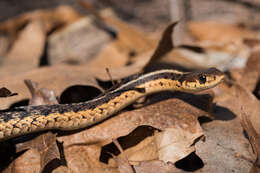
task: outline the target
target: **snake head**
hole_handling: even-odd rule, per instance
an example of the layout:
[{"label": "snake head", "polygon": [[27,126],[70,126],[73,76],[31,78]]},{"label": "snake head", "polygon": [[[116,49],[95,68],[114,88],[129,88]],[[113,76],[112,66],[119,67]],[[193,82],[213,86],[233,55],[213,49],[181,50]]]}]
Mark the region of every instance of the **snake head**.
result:
[{"label": "snake head", "polygon": [[189,73],[185,73],[181,78],[180,80],[182,88],[186,91],[188,92],[192,92],[199,91],[211,88],[217,85],[223,81],[225,77],[224,73],[219,70],[215,68],[209,68],[209,69],[197,71]]}]

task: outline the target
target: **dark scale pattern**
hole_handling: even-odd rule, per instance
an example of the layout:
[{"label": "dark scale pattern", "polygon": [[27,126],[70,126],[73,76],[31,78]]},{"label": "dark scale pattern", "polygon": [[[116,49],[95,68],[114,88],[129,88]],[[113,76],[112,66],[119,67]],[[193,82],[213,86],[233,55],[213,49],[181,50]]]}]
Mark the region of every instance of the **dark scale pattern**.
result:
[{"label": "dark scale pattern", "polygon": [[191,81],[198,80],[201,75],[222,75],[222,72],[214,68],[212,68],[205,71],[201,71],[190,73],[181,74],[177,74],[172,72],[164,72],[149,76],[145,77],[139,77],[135,76],[131,79],[127,79],[130,83],[132,80],[139,79],[134,82],[126,86],[115,92],[111,91],[104,96],[100,96],[99,98],[89,101],[80,103],[70,104],[66,104],[46,105],[38,106],[20,107],[12,109],[0,111],[0,122],[2,121],[6,122],[11,119],[15,119],[18,118],[22,119],[29,116],[34,115],[44,115],[46,116],[52,113],[58,113],[62,114],[66,112],[75,112],[87,110],[96,108],[99,105],[101,105],[118,96],[125,92],[125,91],[134,90],[138,92],[145,92],[145,88],[138,88],[138,86],[146,82],[161,79],[161,78],[166,79],[178,80],[182,83],[184,81]]},{"label": "dark scale pattern", "polygon": [[[145,90],[141,88],[136,88],[136,86],[140,85],[148,81],[155,80],[162,78],[169,79],[179,79],[183,75],[171,73],[163,73],[153,76],[149,76],[140,80],[138,80],[130,85],[128,85],[125,87],[116,92],[110,91],[112,92],[107,93],[106,96],[102,96],[98,99],[80,103],[68,104],[43,105],[37,106],[21,107],[17,107],[17,108],[0,111],[0,119],[6,122],[11,119],[18,118],[22,119],[31,115],[42,115],[46,116],[52,113],[58,113],[62,114],[66,112],[75,112],[82,111],[90,109],[94,109],[97,106],[106,103],[110,100],[120,95],[125,91],[134,90],[138,92],[145,92]],[[136,75],[133,79],[137,79]],[[127,79],[130,81],[132,80]]]}]

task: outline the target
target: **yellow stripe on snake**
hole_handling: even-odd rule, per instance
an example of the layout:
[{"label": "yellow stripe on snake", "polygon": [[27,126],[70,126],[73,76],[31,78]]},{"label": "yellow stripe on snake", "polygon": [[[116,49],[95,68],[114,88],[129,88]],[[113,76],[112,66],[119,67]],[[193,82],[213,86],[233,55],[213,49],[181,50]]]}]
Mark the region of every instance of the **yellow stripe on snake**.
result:
[{"label": "yellow stripe on snake", "polygon": [[138,76],[133,77],[117,88],[107,93],[92,100],[86,102],[71,104],[65,104],[47,105],[24,107],[18,107],[13,109],[0,111],[0,140],[4,140],[18,136],[39,131],[55,129],[60,130],[73,130],[91,126],[92,125],[106,119],[142,97],[154,93],[166,91],[196,92],[211,88],[219,84],[224,78],[224,74],[216,68],[211,68],[206,70],[191,72],[182,72],[174,70],[161,70]]}]

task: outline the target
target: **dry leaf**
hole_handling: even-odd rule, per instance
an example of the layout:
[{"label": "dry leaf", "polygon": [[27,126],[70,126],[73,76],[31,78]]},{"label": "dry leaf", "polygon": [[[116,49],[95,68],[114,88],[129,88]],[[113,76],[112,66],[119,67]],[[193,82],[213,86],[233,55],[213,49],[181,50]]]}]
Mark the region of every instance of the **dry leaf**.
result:
[{"label": "dry leaf", "polygon": [[[198,127],[197,116],[205,115],[205,112],[178,99],[169,99],[133,111],[125,112],[116,116],[97,125],[73,135],[59,137],[59,141],[62,141],[64,145],[64,151],[68,165],[68,167],[76,172],[80,172],[88,170],[88,172],[102,172],[102,170],[116,166],[115,162],[112,162],[107,165],[99,161],[103,156],[100,155],[101,151],[101,147],[110,143],[114,139],[124,136],[125,140],[120,142],[123,147],[131,145],[129,138],[133,135],[132,142],[136,140],[135,136],[138,135],[138,131],[134,131],[140,126],[150,126],[159,129],[174,128],[178,126],[182,128],[182,130],[192,133],[194,135],[199,133],[198,137],[201,136],[201,130],[198,131]],[[136,156],[133,154],[129,157],[127,150],[134,148],[134,146],[125,150],[125,153],[130,162],[134,162],[141,158],[138,154],[138,148]],[[193,96],[193,98],[198,97],[202,103],[204,98],[199,96]],[[150,155],[145,159],[151,160],[155,157]],[[139,132],[141,136],[145,134],[143,130]],[[129,136],[125,136],[132,132],[134,133]],[[142,146],[138,147],[142,149]]]},{"label": "dry leaf", "polygon": [[114,159],[117,163],[118,169],[120,173],[135,173],[133,170],[133,169],[129,163],[126,157],[122,157],[123,156],[119,157],[114,157]]},{"label": "dry leaf", "polygon": [[113,143],[115,144],[117,148],[120,152],[121,153],[120,157],[116,157],[113,155],[112,155],[114,159],[117,163],[118,169],[120,172],[121,173],[135,173],[126,156],[125,155],[123,150],[121,146],[117,140],[115,139],[113,139]]},{"label": "dry leaf", "polygon": [[[260,76],[260,70],[259,72],[260,66],[260,52],[259,50],[257,51],[253,51],[248,59],[245,67],[239,75],[234,76],[232,70],[231,73],[235,79],[237,81],[244,87],[251,91],[252,91],[255,89],[258,82],[258,80]],[[244,82],[239,82],[239,81],[243,81]]]},{"label": "dry leaf", "polygon": [[155,61],[162,57],[169,52],[174,48],[174,44],[172,38],[172,36],[174,28],[177,24],[177,22],[175,22],[171,24],[167,26],[167,27],[164,31],[162,35],[162,37],[158,44],[158,45],[153,54],[151,58],[151,59],[150,63],[154,63],[154,61]]},{"label": "dry leaf", "polygon": [[[255,156],[256,154],[256,161],[254,163],[253,167],[251,169],[250,173],[255,173],[260,172],[260,136],[255,130],[250,120],[246,114],[247,113],[242,113],[241,120],[241,124],[246,131],[249,137],[250,145],[251,143]],[[243,112],[243,109],[242,110]]]},{"label": "dry leaf", "polygon": [[4,59],[4,57],[5,57],[10,45],[11,40],[9,39],[7,35],[1,34],[0,35],[0,65]]},{"label": "dry leaf", "polygon": [[95,26],[94,21],[89,17],[85,17],[64,28],[62,31],[56,32],[49,36],[48,41],[48,60],[51,65],[62,63],[81,64],[86,63],[92,59],[104,46],[108,44],[111,40],[110,36],[102,30]]},{"label": "dry leaf", "polygon": [[[150,65],[155,61],[153,60],[159,60],[157,59],[161,58],[171,50],[173,49],[173,44],[172,40],[170,36],[172,34],[174,26],[177,24],[173,23],[168,26],[165,30],[162,35],[162,38],[157,46],[157,47],[153,53],[152,52],[152,51],[148,49],[147,45],[145,46],[147,47],[142,49],[144,50],[139,50],[137,56],[131,60],[131,61],[130,65],[116,68],[111,68],[110,70],[111,76],[115,79],[120,79],[134,74],[139,73],[144,70],[144,68]],[[129,47],[129,51],[132,51],[131,47],[134,45],[130,45],[126,44],[124,39],[123,34],[127,34],[127,36],[131,35],[131,39],[132,43],[135,43],[135,47],[138,47],[138,50],[142,48],[141,44],[146,44],[147,40],[146,38],[140,37],[138,32],[134,32],[133,30],[126,29],[124,25],[121,24],[123,23],[115,23],[119,25],[116,25],[122,27],[121,29],[125,29],[124,30],[118,33],[120,37],[120,33],[122,32],[122,39],[118,38],[118,42],[113,42],[119,44],[114,46],[117,46],[120,50],[123,49],[119,46],[124,46],[124,50],[128,45]],[[108,76],[104,74],[107,72],[105,70],[101,71],[99,70],[101,69],[93,69],[93,71],[96,71],[96,77],[101,80],[103,81],[110,80]],[[155,46],[148,44],[150,48],[154,48]],[[153,61],[150,61],[152,57]],[[108,23],[111,22],[110,19]],[[123,52],[128,52],[125,50]],[[150,43],[153,41],[149,41]],[[124,32],[127,31],[126,33]],[[129,33],[131,32],[132,34]]]},{"label": "dry leaf", "polygon": [[118,32],[117,41],[114,43],[118,50],[124,54],[128,54],[128,56],[130,52],[135,52],[136,55],[139,55],[139,53],[143,53],[152,49],[156,46],[155,42],[151,39],[143,32],[121,21],[112,14],[111,10],[106,12],[107,16],[103,16],[105,22],[115,28]]},{"label": "dry leaf", "polygon": [[30,81],[31,80],[24,80],[24,81],[30,92],[32,96],[32,97],[29,102],[29,105],[34,106],[38,105],[53,104],[58,104],[58,102],[56,98],[55,92],[53,90],[49,90],[45,88],[38,88],[38,83]]},{"label": "dry leaf", "polygon": [[[134,60],[133,60],[132,64],[115,68],[109,68],[110,73],[113,79],[116,80],[120,79],[142,72],[142,71],[144,67],[150,60],[152,54],[153,53],[149,51],[140,55]],[[102,81],[109,81],[111,80],[107,73],[106,69],[92,68],[91,67],[91,71],[95,74],[95,77]]]},{"label": "dry leaf", "polygon": [[24,151],[22,150],[27,150],[25,153],[12,162],[6,170],[5,169],[6,173],[11,171],[12,170],[16,170],[13,172],[26,172],[30,173],[39,172],[44,169],[45,166],[51,161],[55,159],[60,159],[59,149],[58,148],[56,144],[56,135],[55,135],[50,132],[48,133],[40,136],[33,140],[17,144],[16,147],[17,152]]},{"label": "dry leaf", "polygon": [[7,56],[3,62],[2,62],[0,70],[1,78],[6,77],[4,76],[12,75],[12,76],[35,69],[39,66],[40,62],[40,58],[43,52],[45,44],[46,35],[46,31],[44,27],[42,22],[38,21],[33,21],[27,25],[21,33],[20,33],[18,38],[12,46],[11,50],[8,52]]},{"label": "dry leaf", "polygon": [[11,37],[14,37],[11,39],[15,39],[17,34],[18,33],[20,28],[26,24],[31,21],[42,21],[44,25],[47,32],[51,31],[53,28],[60,27],[63,25],[69,24],[79,19],[81,16],[78,12],[69,6],[60,6],[58,7],[53,9],[45,10],[38,10],[24,14],[14,18],[12,18],[1,23],[0,24],[0,31],[4,33],[8,33]]},{"label": "dry leaf", "polygon": [[31,173],[40,172],[41,170],[41,164],[40,156],[39,152],[35,149],[31,149],[29,150],[19,157],[8,166],[9,167],[2,172],[5,173],[14,173],[12,172],[18,173],[22,173],[26,172],[27,173]]},{"label": "dry leaf", "polygon": [[225,98],[219,100],[216,100],[218,104],[226,108],[227,108],[240,118],[241,116],[241,109],[242,105],[244,107],[244,111],[248,113],[250,121],[252,122],[253,126],[257,132],[258,133],[260,133],[260,120],[258,112],[260,111],[260,103],[259,101],[249,90],[238,84],[234,84],[233,86],[229,88],[224,86],[218,88],[219,90],[218,92],[226,93],[226,94]]},{"label": "dry leaf", "polygon": [[164,161],[165,163],[170,162],[174,163],[179,160],[185,157],[191,153],[195,151],[194,141],[198,139],[203,136],[203,132],[199,124],[199,123],[195,125],[197,129],[194,131],[187,131],[185,128],[181,127],[169,128],[162,132],[163,133],[158,133],[155,137],[156,142],[158,147],[159,159],[160,160]]},{"label": "dry leaf", "polygon": [[98,54],[98,55],[88,62],[88,65],[89,67],[93,67],[101,69],[110,68],[108,69],[115,68],[119,68],[127,64],[129,57],[124,54],[118,51],[118,49],[115,45],[114,42],[112,42],[104,47]]},{"label": "dry leaf", "polygon": [[[246,158],[251,158],[252,154],[250,150],[250,145],[248,141],[244,136],[242,127],[241,127],[239,119],[234,115],[232,111],[225,107],[223,107],[218,104],[217,103],[218,107],[216,107],[214,112],[215,116],[215,120],[207,123],[201,124],[203,129],[205,137],[205,142],[199,141],[196,145],[196,154],[200,157],[203,162],[203,168],[193,171],[197,173],[220,172],[248,172],[252,166],[251,162],[245,159],[236,157],[237,154],[244,156]],[[232,104],[230,100],[227,104]]]},{"label": "dry leaf", "polygon": [[229,43],[240,41],[244,38],[250,37],[254,37],[255,33],[241,26],[229,24],[227,24],[211,21],[207,21],[209,22],[189,22],[188,24],[188,28],[193,36],[198,40],[203,41],[207,40],[210,41],[230,42]]},{"label": "dry leaf", "polygon": [[136,172],[137,173],[183,173],[183,171],[179,169],[177,169],[174,165],[170,163],[166,163],[162,161],[156,160],[157,161],[152,161],[140,162],[140,164],[139,165],[135,165],[134,168]]},{"label": "dry leaf", "polygon": [[43,67],[39,69],[32,70],[31,72],[26,73],[11,77],[6,77],[1,79],[2,83],[5,83],[7,87],[11,90],[18,91],[16,92],[20,93],[17,97],[6,98],[5,102],[1,103],[0,107],[1,109],[8,108],[12,104],[18,101],[29,98],[30,94],[25,86],[23,82],[24,79],[30,79],[39,83],[41,88],[52,88],[57,95],[59,95],[67,88],[74,85],[86,85],[93,86],[97,88],[102,91],[102,90],[97,83],[91,72],[84,66],[61,65],[57,65],[55,66],[47,67]]},{"label": "dry leaf", "polygon": [[61,166],[57,168],[52,171],[52,173],[76,173],[74,172],[70,169],[64,166]]}]

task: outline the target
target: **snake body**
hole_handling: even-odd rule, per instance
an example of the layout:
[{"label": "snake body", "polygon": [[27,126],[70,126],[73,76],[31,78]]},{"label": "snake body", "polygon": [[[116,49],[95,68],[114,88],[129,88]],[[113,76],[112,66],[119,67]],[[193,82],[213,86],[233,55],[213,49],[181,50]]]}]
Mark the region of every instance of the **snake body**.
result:
[{"label": "snake body", "polygon": [[32,133],[38,131],[54,129],[63,130],[73,130],[88,127],[109,117],[131,104],[141,97],[154,93],[164,91],[196,92],[211,88],[220,83],[224,78],[224,74],[215,68],[211,68],[206,70],[191,72],[182,72],[174,70],[161,70],[138,76],[133,77],[119,87],[103,95],[92,100],[80,103],[47,105],[24,107],[18,107],[13,109],[0,111],[0,140],[4,140],[25,134]]}]

